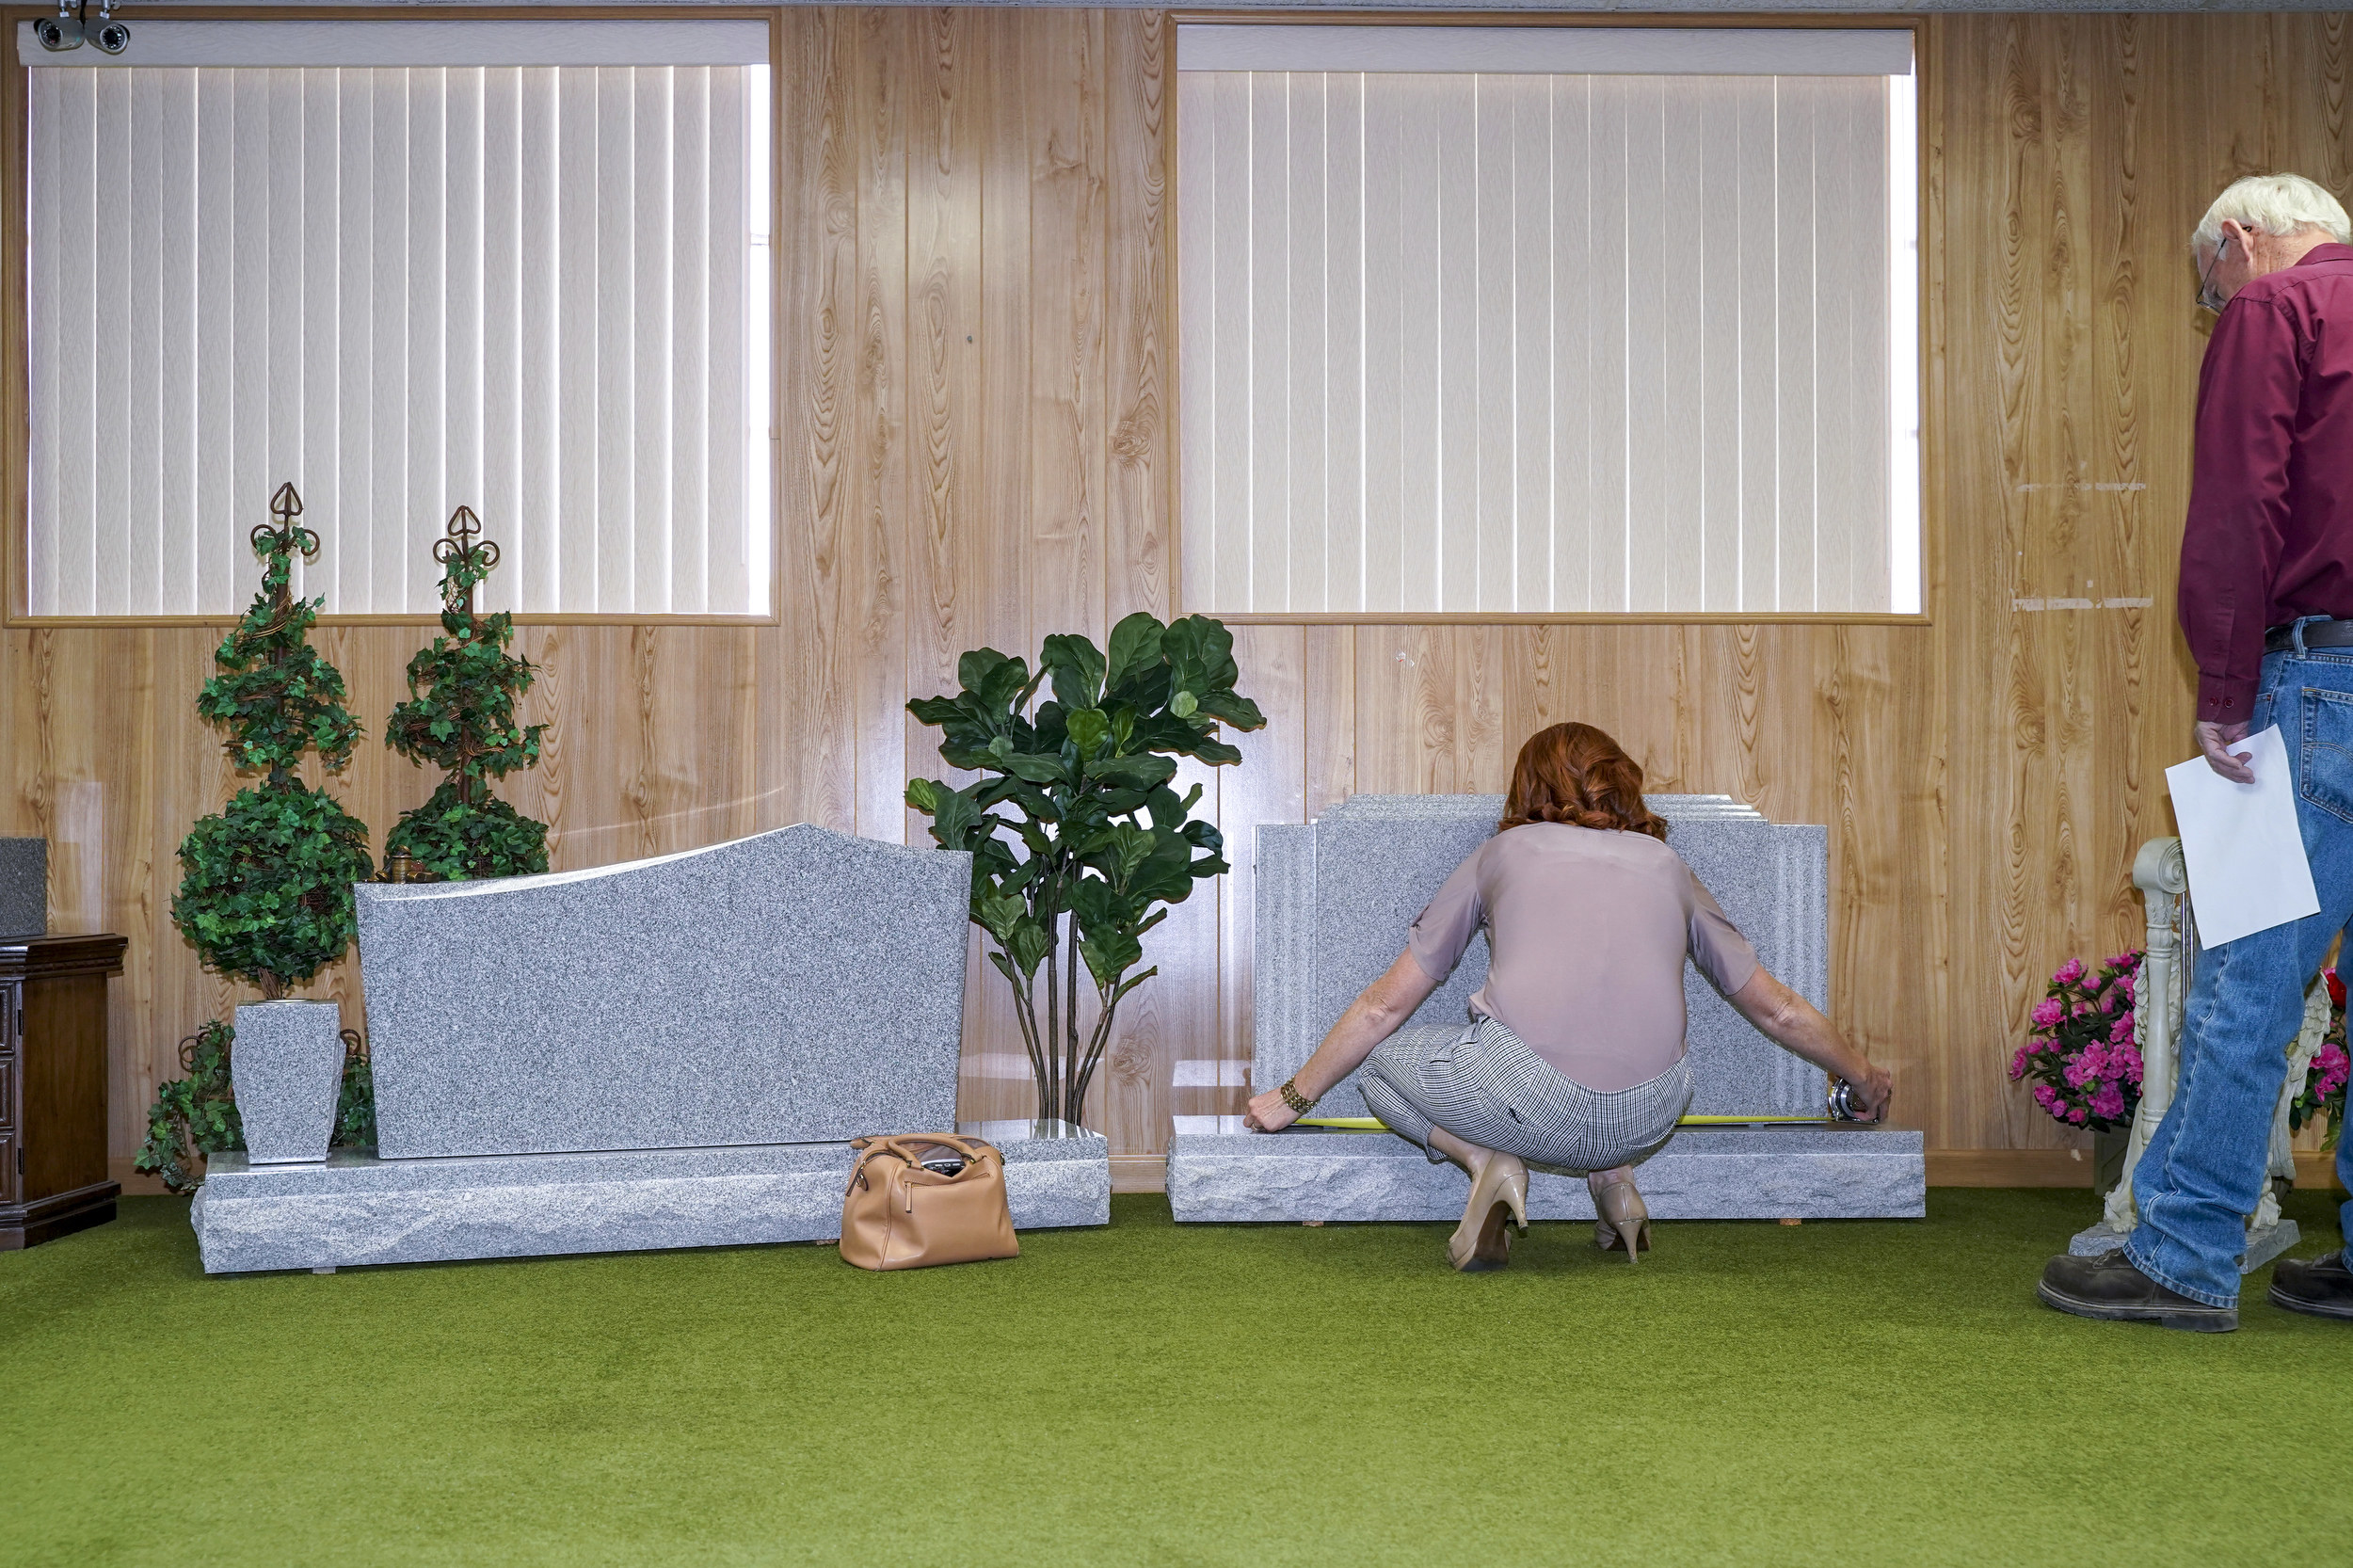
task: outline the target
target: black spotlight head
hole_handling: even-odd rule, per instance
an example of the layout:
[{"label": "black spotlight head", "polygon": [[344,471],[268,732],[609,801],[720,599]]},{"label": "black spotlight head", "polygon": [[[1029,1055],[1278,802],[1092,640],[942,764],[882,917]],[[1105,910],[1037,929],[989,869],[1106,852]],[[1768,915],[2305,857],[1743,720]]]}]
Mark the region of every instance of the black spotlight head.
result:
[{"label": "black spotlight head", "polygon": [[80,47],[85,42],[79,23],[67,18],[44,17],[34,23],[35,35],[44,49],[53,52],[63,52]]},{"label": "black spotlight head", "polygon": [[98,26],[90,40],[98,49],[110,55],[120,55],[126,49],[130,39],[130,27],[120,21],[105,21]]}]

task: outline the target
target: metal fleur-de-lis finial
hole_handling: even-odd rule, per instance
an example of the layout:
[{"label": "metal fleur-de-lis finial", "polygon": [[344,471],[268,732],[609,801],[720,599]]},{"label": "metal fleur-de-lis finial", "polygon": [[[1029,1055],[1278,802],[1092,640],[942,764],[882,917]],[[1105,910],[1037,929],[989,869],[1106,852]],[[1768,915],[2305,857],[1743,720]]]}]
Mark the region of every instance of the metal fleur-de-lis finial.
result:
[{"label": "metal fleur-de-lis finial", "polygon": [[266,555],[275,552],[291,553],[297,550],[307,559],[315,557],[320,548],[320,540],[315,532],[300,526],[296,521],[304,510],[301,498],[291,481],[283,482],[273,494],[269,506],[276,525],[259,524],[249,533],[249,542],[257,553]]},{"label": "metal fleur-de-lis finial", "polygon": [[468,505],[460,504],[447,520],[444,537],[434,542],[432,557],[446,568],[443,582],[446,607],[471,615],[475,611],[475,586],[497,564],[501,553],[496,542],[480,538],[483,531],[479,518]]}]

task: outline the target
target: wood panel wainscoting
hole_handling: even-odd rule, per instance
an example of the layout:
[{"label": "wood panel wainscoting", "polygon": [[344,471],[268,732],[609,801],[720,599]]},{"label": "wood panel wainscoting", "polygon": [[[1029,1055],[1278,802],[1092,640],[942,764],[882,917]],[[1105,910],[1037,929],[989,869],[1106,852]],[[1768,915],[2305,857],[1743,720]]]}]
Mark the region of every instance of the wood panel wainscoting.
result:
[{"label": "wood panel wainscoting", "polygon": [[[2089,1165],[2004,1075],[2052,967],[2129,946],[2140,923],[2127,872],[2139,840],[2169,830],[2158,770],[2187,753],[2192,674],[2172,620],[2174,562],[2189,475],[2187,427],[2202,336],[2185,239],[2215,192],[2235,174],[2290,168],[2353,197],[2346,108],[2353,17],[2298,14],[1943,14],[1922,18],[1929,624],[1270,623],[1237,628],[1243,685],[1272,718],[1209,791],[1238,869],[1149,938],[1160,974],[1132,998],[1090,1119],[1109,1132],[1127,1185],[1151,1183],[1173,1115],[1238,1110],[1250,1028],[1250,844],[1256,824],[1300,821],[1353,791],[1499,791],[1517,743],[1534,727],[1576,716],[1616,732],[1663,790],[1730,792],[1779,820],[1831,825],[1834,1015],[1897,1076],[1897,1122],[1924,1130],[1945,1179],[2070,1180]],[[901,799],[908,775],[938,773],[933,739],[902,706],[950,682],[956,653],[983,644],[1030,653],[1049,631],[1104,632],[1129,610],[1175,611],[1171,20],[1139,10],[789,7],[779,16],[781,602],[777,626],[529,625],[519,644],[541,668],[529,716],[549,723],[545,761],[506,792],[551,824],[557,867],[587,867],[807,820],[893,841],[917,836]],[[127,932],[132,947],[112,1000],[111,1155],[125,1171],[155,1081],[176,1069],[176,1042],[240,999],[200,969],[168,920],[180,837],[234,787],[217,741],[192,712],[218,628],[45,625],[8,629],[0,747],[10,772],[0,831],[50,838],[54,928]],[[998,978],[975,966],[963,1080],[967,1115],[1026,1114],[1025,1066]],[[330,624],[319,638],[378,731],[421,628]],[[433,782],[370,741],[338,792],[379,834]],[[12,495],[22,525],[24,386],[8,385]],[[354,964],[315,985],[358,1022]],[[4,317],[22,367],[22,279]],[[21,127],[23,72],[8,74],[5,124]]]}]

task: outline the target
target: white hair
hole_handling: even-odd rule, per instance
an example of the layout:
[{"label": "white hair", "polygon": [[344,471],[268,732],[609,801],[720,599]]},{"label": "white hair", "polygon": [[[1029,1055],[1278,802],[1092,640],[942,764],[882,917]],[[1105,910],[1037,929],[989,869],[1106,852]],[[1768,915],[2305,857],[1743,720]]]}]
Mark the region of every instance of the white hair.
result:
[{"label": "white hair", "polygon": [[2278,237],[2295,236],[2309,229],[2319,228],[2338,244],[2353,244],[2353,226],[2343,204],[2325,187],[2300,175],[2281,173],[2242,177],[2232,184],[2216,199],[2192,235],[2193,250],[2202,255],[2217,250],[2223,239],[2221,225],[2227,218],[2249,230]]}]

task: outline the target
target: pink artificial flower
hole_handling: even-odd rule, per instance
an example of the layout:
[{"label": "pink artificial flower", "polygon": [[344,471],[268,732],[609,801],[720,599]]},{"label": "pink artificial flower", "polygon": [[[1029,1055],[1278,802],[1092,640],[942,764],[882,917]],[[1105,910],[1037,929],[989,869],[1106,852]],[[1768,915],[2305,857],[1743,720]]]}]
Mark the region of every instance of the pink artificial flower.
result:
[{"label": "pink artificial flower", "polygon": [[2047,998],[2034,1008],[2030,1017],[2037,1028],[2047,1028],[2061,1022],[2066,1016],[2066,1005],[2057,998]]},{"label": "pink artificial flower", "polygon": [[2074,1124],[2081,1125],[2087,1121],[2087,1113],[2082,1108],[2078,1107],[2071,1110],[2068,1113],[2068,1120]]},{"label": "pink artificial flower", "polygon": [[2085,972],[2085,967],[2079,959],[2072,958],[2052,976],[2054,984],[2071,984],[2080,980]]},{"label": "pink artificial flower", "polygon": [[2028,1048],[2022,1046],[2014,1055],[2010,1066],[2009,1075],[2014,1081],[2023,1077],[2025,1072],[2030,1052]]},{"label": "pink artificial flower", "polygon": [[2353,1064],[2343,1048],[2331,1043],[2323,1047],[2314,1059],[2314,1066],[2317,1070],[2317,1080],[2313,1086],[2319,1097],[2325,1099],[2345,1085],[2349,1076],[2353,1076]]},{"label": "pink artificial flower", "polygon": [[2135,1020],[2132,1013],[2126,1012],[2117,1017],[2109,1032],[2107,1038],[2111,1044],[2125,1044],[2133,1039]]},{"label": "pink artificial flower", "polygon": [[2090,1099],[2091,1113],[2105,1120],[2118,1120],[2124,1114],[2124,1101],[2120,1088],[2114,1082],[2105,1084]]},{"label": "pink artificial flower", "polygon": [[2137,1084],[2142,1081],[2143,1068],[2142,1060],[2137,1048],[2129,1045],[2119,1047],[2115,1058],[2125,1078]]}]

